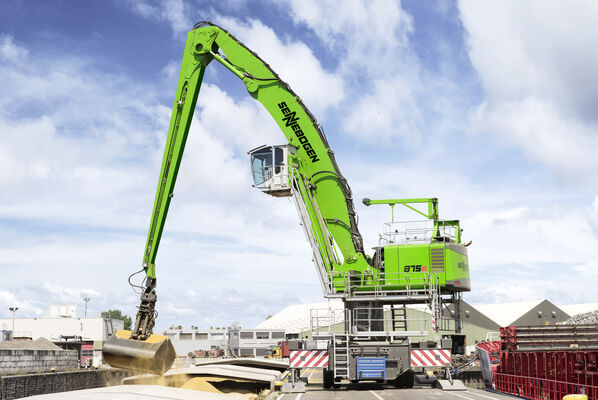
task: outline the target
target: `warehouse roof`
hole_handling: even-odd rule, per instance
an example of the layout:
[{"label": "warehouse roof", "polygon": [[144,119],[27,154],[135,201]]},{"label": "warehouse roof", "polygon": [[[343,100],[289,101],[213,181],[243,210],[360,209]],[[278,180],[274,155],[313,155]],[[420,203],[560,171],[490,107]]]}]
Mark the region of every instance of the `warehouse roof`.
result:
[{"label": "warehouse roof", "polygon": [[[570,316],[581,313],[598,310],[598,303],[592,303],[557,306],[545,299],[492,304],[470,304],[479,312],[500,326],[508,326],[514,323],[530,325],[543,322],[536,317],[537,310],[544,310],[544,314],[553,314],[557,311],[557,318],[551,315],[550,323],[562,321]],[[288,333],[300,333],[310,329],[310,317],[313,313],[312,309],[329,309],[334,311],[335,315],[342,316],[343,304],[339,299],[326,302],[292,305],[285,308],[273,316],[256,326],[259,329],[283,329]],[[430,312],[425,306],[417,305],[407,307],[417,309],[423,312]]]},{"label": "warehouse roof", "polygon": [[582,303],[584,304],[563,305],[558,307],[571,316],[573,316],[577,314],[589,312],[598,310],[598,303]]},{"label": "warehouse roof", "polygon": [[[562,322],[569,318],[570,312],[566,309],[573,310],[576,306],[558,306],[546,299],[538,300],[524,301],[494,304],[476,304],[475,307],[477,309],[489,318],[503,327],[513,325],[521,326],[525,325],[552,324]],[[583,307],[577,307],[580,309],[586,309]]]},{"label": "warehouse roof", "polygon": [[525,301],[491,304],[472,304],[476,309],[501,326],[507,326],[519,318],[544,301],[544,299],[538,299],[540,300]]},{"label": "warehouse roof", "polygon": [[310,317],[312,310],[324,310],[328,309],[337,312],[342,312],[344,307],[342,301],[338,300],[333,300],[325,302],[313,303],[292,305],[287,307],[261,323],[254,328],[259,329],[285,329],[286,333],[300,333],[310,329]]}]

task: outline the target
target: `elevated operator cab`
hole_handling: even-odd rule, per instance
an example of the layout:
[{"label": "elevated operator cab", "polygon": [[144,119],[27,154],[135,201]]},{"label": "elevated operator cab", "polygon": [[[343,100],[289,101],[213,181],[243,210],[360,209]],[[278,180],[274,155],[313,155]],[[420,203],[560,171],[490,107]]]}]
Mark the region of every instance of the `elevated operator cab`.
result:
[{"label": "elevated operator cab", "polygon": [[292,195],[291,191],[289,170],[290,160],[289,156],[296,153],[296,148],[291,145],[278,145],[268,146],[264,145],[249,151],[252,175],[255,187],[270,195],[277,197],[287,197]]}]

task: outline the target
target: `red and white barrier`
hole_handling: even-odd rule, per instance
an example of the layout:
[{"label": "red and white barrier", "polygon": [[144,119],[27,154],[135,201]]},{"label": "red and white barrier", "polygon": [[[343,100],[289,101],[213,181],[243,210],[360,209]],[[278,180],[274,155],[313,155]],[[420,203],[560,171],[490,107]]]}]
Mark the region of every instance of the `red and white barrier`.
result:
[{"label": "red and white barrier", "polygon": [[427,349],[423,350],[411,350],[411,367],[443,367],[451,363],[451,354],[450,350],[434,349]]},{"label": "red and white barrier", "polygon": [[327,351],[323,350],[301,350],[297,351],[291,351],[290,353],[289,368],[327,368],[328,366],[329,356]]}]

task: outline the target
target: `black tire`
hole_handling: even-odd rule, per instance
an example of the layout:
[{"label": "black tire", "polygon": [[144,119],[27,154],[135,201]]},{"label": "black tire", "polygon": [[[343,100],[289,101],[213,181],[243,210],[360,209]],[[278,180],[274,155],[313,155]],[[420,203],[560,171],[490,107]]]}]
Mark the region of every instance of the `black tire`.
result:
[{"label": "black tire", "polygon": [[334,372],[331,370],[325,370],[327,369],[323,370],[323,386],[325,389],[329,389],[334,387]]},{"label": "black tire", "polygon": [[414,385],[414,377],[415,375],[413,370],[410,369],[405,371],[395,379],[394,384],[396,387],[401,388],[412,388]]}]

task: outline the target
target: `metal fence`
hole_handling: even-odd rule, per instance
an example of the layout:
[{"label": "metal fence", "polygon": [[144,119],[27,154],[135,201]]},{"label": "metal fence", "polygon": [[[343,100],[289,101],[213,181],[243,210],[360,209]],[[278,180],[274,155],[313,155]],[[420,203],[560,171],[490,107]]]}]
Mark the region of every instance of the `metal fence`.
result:
[{"label": "metal fence", "polygon": [[495,373],[494,376],[496,390],[517,396],[527,399],[538,400],[560,400],[565,396],[569,394],[584,394],[588,396],[588,399],[598,399],[598,386],[589,385],[581,382],[568,382],[551,379],[541,378],[500,373]]},{"label": "metal fence", "polygon": [[398,309],[393,310],[391,307],[387,306],[382,308],[362,307],[354,308],[350,310],[328,309],[314,309],[310,310],[310,328],[312,337],[316,338],[319,336],[329,336],[343,334],[349,329],[349,333],[355,336],[428,336],[428,330],[429,318],[409,318],[406,314],[400,315],[402,311]]},{"label": "metal fence", "polygon": [[433,291],[438,290],[439,280],[438,274],[434,273],[416,273],[395,272],[391,273],[375,273],[360,275],[345,274],[342,278],[344,281],[345,292],[358,296],[360,291],[379,296],[383,296],[393,292],[394,294],[401,293],[407,295],[411,292]]},{"label": "metal fence", "polygon": [[385,242],[389,244],[418,243],[430,243],[434,237],[443,237],[455,242],[457,233],[454,224],[445,224],[444,221],[437,221],[438,227],[435,229],[433,220],[422,220],[420,221],[412,221],[390,222],[384,223],[383,230],[383,238]]}]

